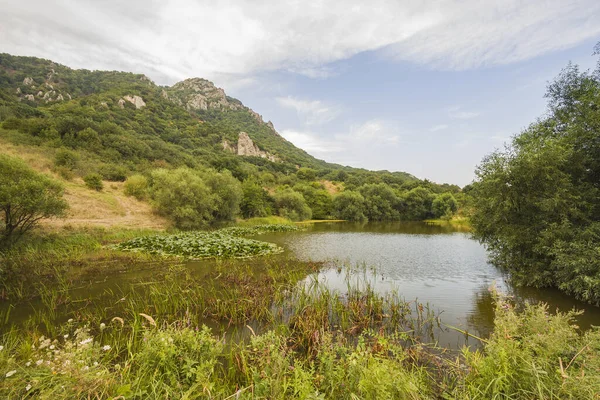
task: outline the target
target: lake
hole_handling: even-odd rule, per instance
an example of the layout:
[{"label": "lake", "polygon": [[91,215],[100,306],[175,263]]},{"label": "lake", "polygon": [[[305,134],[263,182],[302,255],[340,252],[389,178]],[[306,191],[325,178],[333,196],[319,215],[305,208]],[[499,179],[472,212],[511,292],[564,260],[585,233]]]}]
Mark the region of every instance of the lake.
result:
[{"label": "lake", "polygon": [[[325,261],[330,268],[320,272],[316,278],[332,289],[343,293],[347,287],[347,271],[340,266],[366,266],[351,273],[354,283],[368,282],[379,294],[395,290],[408,301],[417,300],[428,305],[439,314],[442,322],[481,337],[486,337],[493,327],[494,309],[490,288],[494,287],[501,292],[514,297],[519,302],[547,302],[550,310],[568,311],[574,308],[585,311],[577,320],[581,328],[588,328],[592,325],[600,325],[600,308],[577,301],[554,289],[517,288],[510,285],[502,272],[488,262],[486,249],[471,237],[464,227],[421,222],[387,223],[355,223],[338,222],[310,224],[305,231],[262,235],[256,239],[277,243],[286,250],[285,256],[292,256],[307,261]],[[456,348],[464,344],[478,345],[477,340],[465,336],[450,328],[436,330],[436,338],[441,346]]]}]

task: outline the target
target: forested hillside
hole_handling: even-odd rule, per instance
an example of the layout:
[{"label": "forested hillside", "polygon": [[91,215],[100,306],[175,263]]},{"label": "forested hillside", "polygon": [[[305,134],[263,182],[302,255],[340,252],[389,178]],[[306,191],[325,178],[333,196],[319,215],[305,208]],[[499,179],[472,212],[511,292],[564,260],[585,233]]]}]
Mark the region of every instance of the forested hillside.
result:
[{"label": "forested hillside", "polygon": [[295,220],[340,218],[352,220],[417,220],[436,217],[451,217],[458,209],[462,194],[457,186],[421,181],[405,172],[370,171],[331,164],[316,159],[281,137],[272,124],[207,80],[199,78],[188,79],[169,87],[158,86],[144,75],[123,72],[75,70],[47,60],[1,54],[0,62],[0,139],[15,146],[31,150],[50,160],[52,173],[67,183],[82,178],[89,190],[102,191],[107,182],[124,182],[124,193],[153,205],[156,212],[166,217],[178,228],[195,228],[219,221],[276,214]]}]

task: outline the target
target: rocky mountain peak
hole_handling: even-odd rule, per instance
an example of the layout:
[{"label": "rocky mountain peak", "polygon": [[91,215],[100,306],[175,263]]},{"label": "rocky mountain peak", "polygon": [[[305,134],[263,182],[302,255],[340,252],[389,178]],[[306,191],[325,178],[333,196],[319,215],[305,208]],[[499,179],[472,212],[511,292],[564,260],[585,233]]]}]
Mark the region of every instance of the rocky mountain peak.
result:
[{"label": "rocky mountain peak", "polygon": [[211,81],[201,78],[191,78],[177,83],[163,92],[163,96],[184,107],[189,111],[196,110],[207,110],[211,109],[228,110],[232,110],[243,109],[244,107],[240,102],[227,96],[222,88],[218,88]]}]

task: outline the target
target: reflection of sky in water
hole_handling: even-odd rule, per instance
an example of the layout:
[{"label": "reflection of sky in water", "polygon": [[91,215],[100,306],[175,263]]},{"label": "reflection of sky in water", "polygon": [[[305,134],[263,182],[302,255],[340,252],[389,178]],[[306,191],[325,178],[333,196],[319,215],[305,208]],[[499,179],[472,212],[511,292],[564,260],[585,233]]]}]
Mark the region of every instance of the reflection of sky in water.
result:
[{"label": "reflection of sky in water", "polygon": [[[485,248],[465,233],[428,231],[424,225],[396,225],[371,224],[363,228],[356,228],[343,224],[325,224],[328,226],[316,226],[306,232],[272,235],[261,239],[281,244],[289,253],[302,260],[327,261],[333,267],[318,274],[318,279],[332,289],[344,293],[347,289],[346,272],[338,272],[338,267],[344,265],[349,266],[355,271],[350,281],[355,285],[367,281],[376,292],[382,293],[394,291],[407,301],[418,299],[419,303],[428,304],[441,315],[442,322],[485,337],[493,326],[493,307],[489,291],[490,286],[494,285],[502,291],[516,294],[518,298],[549,302],[551,311],[557,308],[565,311],[575,307],[587,309],[583,325],[600,324],[600,308],[589,307],[555,291],[532,289],[527,290],[511,288],[505,281],[503,274],[488,262]],[[450,331],[439,333],[440,345],[458,346],[464,343],[464,335]],[[478,345],[472,338],[468,343]]]}]

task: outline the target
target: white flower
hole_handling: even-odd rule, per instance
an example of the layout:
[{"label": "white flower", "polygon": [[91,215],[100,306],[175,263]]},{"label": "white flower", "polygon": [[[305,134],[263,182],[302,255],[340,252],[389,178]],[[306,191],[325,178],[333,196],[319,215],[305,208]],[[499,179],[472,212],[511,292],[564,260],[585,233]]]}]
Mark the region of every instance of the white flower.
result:
[{"label": "white flower", "polygon": [[106,327],[105,323],[101,323],[100,326],[100,330],[104,330]]},{"label": "white flower", "polygon": [[7,378],[12,376],[13,375],[18,371],[15,370],[11,370],[13,371],[8,371],[10,372],[6,373],[6,376]]},{"label": "white flower", "polygon": [[32,387],[31,383],[30,385],[29,383],[25,388],[26,391],[29,391]]},{"label": "white flower", "polygon": [[69,336],[69,334],[65,334],[64,336],[63,334],[64,339],[67,339]]},{"label": "white flower", "polygon": [[31,361],[29,361],[24,365],[28,367],[31,365]]},{"label": "white flower", "polygon": [[83,371],[88,371],[89,370],[89,366],[85,365],[87,366],[85,366],[81,369],[83,369]]},{"label": "white flower", "polygon": [[55,347],[56,346],[52,345],[48,348],[51,350],[55,349]]},{"label": "white flower", "polygon": [[71,319],[68,319],[68,323],[69,323],[73,322],[73,318],[69,318]]},{"label": "white flower", "polygon": [[80,342],[80,345],[86,345],[92,342],[94,340],[91,338],[87,338]]},{"label": "white flower", "polygon": [[41,365],[44,361],[43,359],[39,359],[41,360],[37,360],[36,363],[37,366]]},{"label": "white flower", "polygon": [[112,348],[111,347],[110,345],[107,345],[103,346],[102,350],[107,351],[108,351]]},{"label": "white flower", "polygon": [[98,366],[98,362],[96,360],[93,364],[94,368],[96,366]]},{"label": "white flower", "polygon": [[2,345],[0,345],[0,350],[1,352],[4,348],[4,346]]}]

